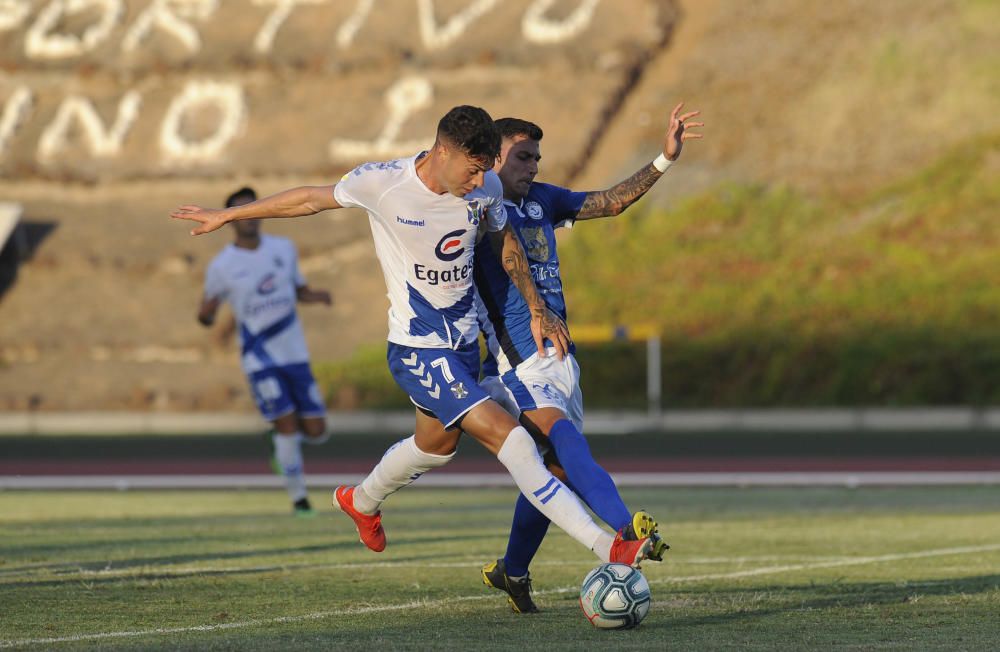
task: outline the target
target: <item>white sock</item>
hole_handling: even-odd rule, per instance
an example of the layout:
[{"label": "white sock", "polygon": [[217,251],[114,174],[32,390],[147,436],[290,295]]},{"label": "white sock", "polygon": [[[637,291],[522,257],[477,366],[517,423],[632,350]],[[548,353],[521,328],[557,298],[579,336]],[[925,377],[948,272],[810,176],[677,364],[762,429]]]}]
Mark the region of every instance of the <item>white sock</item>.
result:
[{"label": "white sock", "polygon": [[275,449],[275,456],[282,470],[285,481],[286,489],[290,498],[294,502],[307,497],[307,493],[304,476],[304,465],[300,441],[302,437],[298,432],[286,435],[275,433],[272,437]]},{"label": "white sock", "polygon": [[523,427],[518,426],[510,432],[497,455],[498,459],[507,469],[521,491],[537,509],[573,538],[596,553],[602,560],[607,561],[610,556],[610,550],[614,537],[598,526],[588,514],[577,496],[546,469],[538,452],[534,441]]},{"label": "white sock", "polygon": [[410,484],[427,471],[445,465],[453,458],[455,453],[448,455],[440,455],[428,453],[419,449],[415,441],[415,436],[411,436],[398,442],[388,449],[380,461],[363,481],[354,490],[354,508],[364,514],[374,514],[379,510],[382,503],[389,495]]}]

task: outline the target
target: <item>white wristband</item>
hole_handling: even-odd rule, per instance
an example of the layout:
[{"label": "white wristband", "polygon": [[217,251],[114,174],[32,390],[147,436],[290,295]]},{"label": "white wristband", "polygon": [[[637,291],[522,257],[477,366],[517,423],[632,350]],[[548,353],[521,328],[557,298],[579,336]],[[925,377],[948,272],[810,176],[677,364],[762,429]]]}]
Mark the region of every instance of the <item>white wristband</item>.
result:
[{"label": "white wristband", "polygon": [[675,162],[666,158],[662,152],[658,157],[652,161],[652,165],[661,173],[663,173]]}]

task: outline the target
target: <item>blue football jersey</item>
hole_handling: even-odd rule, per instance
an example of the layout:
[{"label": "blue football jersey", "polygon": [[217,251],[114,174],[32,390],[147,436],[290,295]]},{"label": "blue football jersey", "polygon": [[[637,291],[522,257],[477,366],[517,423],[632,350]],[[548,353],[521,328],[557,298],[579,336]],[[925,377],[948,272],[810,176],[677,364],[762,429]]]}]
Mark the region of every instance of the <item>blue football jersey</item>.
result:
[{"label": "blue football jersey", "polygon": [[[505,200],[508,220],[524,248],[536,287],[548,307],[565,320],[567,316],[556,244],[555,228],[572,223],[583,204],[587,193],[571,191],[562,187],[535,182],[520,205]],[[474,275],[480,301],[479,318],[489,353],[483,367],[484,375],[499,375],[513,368],[537,352],[530,330],[530,312],[521,294],[513,284],[488,242],[485,238],[476,248]]]}]

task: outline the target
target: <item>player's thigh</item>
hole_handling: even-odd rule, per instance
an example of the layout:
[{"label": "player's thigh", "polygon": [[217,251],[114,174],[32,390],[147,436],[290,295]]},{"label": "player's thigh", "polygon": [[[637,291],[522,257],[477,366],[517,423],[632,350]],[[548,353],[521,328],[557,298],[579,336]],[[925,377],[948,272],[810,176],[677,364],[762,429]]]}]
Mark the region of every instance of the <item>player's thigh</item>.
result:
[{"label": "player's thigh", "polygon": [[520,415],[521,409],[518,405],[513,395],[503,382],[499,376],[487,376],[480,380],[480,384],[487,392],[492,400],[499,404],[509,413],[516,418]]},{"label": "player's thigh", "polygon": [[531,410],[525,410],[520,416],[520,421],[531,434],[548,437],[554,424],[559,421],[567,418],[566,414],[562,409],[555,407],[542,407]]},{"label": "player's thigh", "polygon": [[449,455],[456,450],[461,433],[461,428],[447,428],[432,414],[428,414],[417,407],[416,411],[416,424],[414,436],[417,447],[424,452],[439,455]]},{"label": "player's thigh", "polygon": [[472,436],[493,454],[496,456],[510,432],[520,424],[503,408],[493,400],[487,400],[477,405],[462,417],[461,422],[462,430]]},{"label": "player's thigh", "polygon": [[290,389],[284,376],[278,368],[270,367],[248,374],[248,381],[253,396],[258,408],[265,420],[275,423],[275,427],[278,428],[277,420],[290,414],[294,416],[295,408]]}]

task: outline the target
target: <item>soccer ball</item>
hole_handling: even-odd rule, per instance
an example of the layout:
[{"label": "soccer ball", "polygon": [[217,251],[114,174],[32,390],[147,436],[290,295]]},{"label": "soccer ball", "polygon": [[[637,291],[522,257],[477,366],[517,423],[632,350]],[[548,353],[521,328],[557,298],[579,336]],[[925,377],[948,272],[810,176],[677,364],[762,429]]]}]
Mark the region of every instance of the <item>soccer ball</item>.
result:
[{"label": "soccer ball", "polygon": [[649,611],[651,596],[648,582],[638,570],[627,565],[615,563],[605,563],[590,571],[583,581],[580,598],[581,607],[588,620],[596,627],[607,629],[625,629],[637,626],[645,617]]}]

